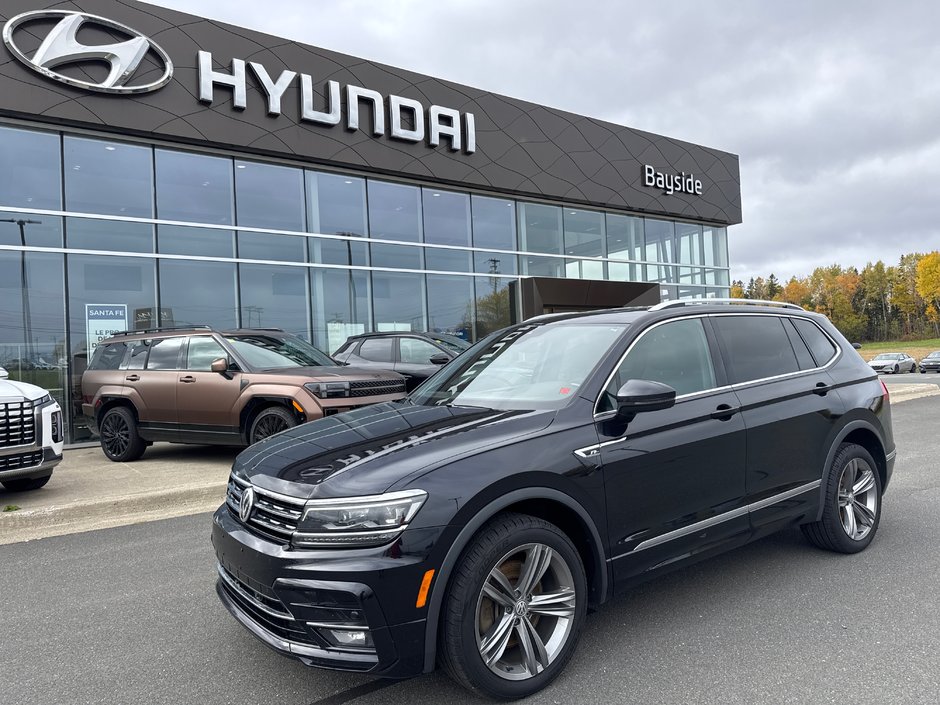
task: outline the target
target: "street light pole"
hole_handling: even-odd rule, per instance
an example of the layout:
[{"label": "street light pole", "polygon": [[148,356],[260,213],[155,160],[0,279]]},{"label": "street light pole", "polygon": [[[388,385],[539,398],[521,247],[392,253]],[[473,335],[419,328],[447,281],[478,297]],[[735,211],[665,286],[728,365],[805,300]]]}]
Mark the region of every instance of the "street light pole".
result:
[{"label": "street light pole", "polygon": [[21,253],[21,278],[23,294],[22,309],[23,328],[25,340],[25,354],[27,361],[32,362],[31,320],[26,261],[26,251],[25,226],[28,224],[41,224],[43,221],[28,219],[21,219],[3,218],[0,222],[6,222],[15,223],[19,229],[21,244],[24,249]]}]

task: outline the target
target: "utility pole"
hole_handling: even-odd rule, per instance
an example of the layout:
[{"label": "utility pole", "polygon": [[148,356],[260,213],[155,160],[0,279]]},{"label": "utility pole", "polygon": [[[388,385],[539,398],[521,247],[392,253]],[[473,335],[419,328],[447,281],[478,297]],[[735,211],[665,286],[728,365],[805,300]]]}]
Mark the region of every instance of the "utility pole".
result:
[{"label": "utility pole", "polygon": [[29,292],[27,274],[25,246],[26,248],[25,229],[26,224],[41,224],[43,221],[28,219],[23,219],[3,218],[0,222],[6,222],[15,223],[19,229],[21,243],[24,249],[21,253],[21,277],[23,297],[22,302],[22,319],[25,342],[25,356],[27,361],[32,362],[31,320],[29,300]]}]

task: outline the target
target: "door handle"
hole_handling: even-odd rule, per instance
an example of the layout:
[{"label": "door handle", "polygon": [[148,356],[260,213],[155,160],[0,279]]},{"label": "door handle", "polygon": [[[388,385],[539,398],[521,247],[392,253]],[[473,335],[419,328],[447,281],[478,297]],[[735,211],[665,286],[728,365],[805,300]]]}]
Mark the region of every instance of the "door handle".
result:
[{"label": "door handle", "polygon": [[812,392],[820,396],[825,396],[833,388],[830,384],[823,382],[818,382]]},{"label": "door handle", "polygon": [[724,421],[729,419],[734,415],[740,411],[740,407],[733,407],[727,404],[720,404],[710,415],[712,418]]},{"label": "door handle", "polygon": [[195,377],[191,376],[185,376],[178,379],[182,383],[195,383],[196,381]]},{"label": "door handle", "polygon": [[125,379],[128,381],[137,381],[140,379],[138,374],[127,375]]}]

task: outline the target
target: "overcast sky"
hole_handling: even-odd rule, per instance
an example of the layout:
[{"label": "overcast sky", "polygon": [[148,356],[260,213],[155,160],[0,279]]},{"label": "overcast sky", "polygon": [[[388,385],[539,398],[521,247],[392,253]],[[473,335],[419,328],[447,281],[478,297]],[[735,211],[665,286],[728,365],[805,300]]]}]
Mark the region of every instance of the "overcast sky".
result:
[{"label": "overcast sky", "polygon": [[646,1],[454,0],[432,3],[409,0],[270,0],[150,0],[157,4],[255,29],[492,91],[729,151],[740,155],[744,222],[729,229],[733,278],[775,274],[781,279],[808,274],[814,267],[836,263],[859,266],[879,258],[892,265],[903,252],[940,250],[940,3],[930,0],[917,2],[857,0],[839,2],[695,0]]}]

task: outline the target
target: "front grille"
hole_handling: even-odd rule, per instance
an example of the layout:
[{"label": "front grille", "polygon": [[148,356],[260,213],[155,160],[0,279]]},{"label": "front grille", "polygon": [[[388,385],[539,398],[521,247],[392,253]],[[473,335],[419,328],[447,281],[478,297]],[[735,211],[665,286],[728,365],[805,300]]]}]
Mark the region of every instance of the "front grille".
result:
[{"label": "front grille", "polygon": [[8,456],[0,456],[0,471],[28,468],[41,464],[43,457],[43,451],[38,451]]},{"label": "front grille", "polygon": [[[280,496],[275,497],[256,487],[255,488],[255,502],[246,526],[254,532],[283,544],[289,543],[303,512],[304,499],[287,499]],[[230,476],[226,496],[226,502],[235,516],[239,517],[240,504],[243,491],[251,484],[246,481]]]},{"label": "front grille", "polygon": [[35,442],[36,430],[34,407],[31,401],[0,403],[0,447],[7,447],[23,445],[30,445]]},{"label": "front grille", "polygon": [[373,381],[369,381],[355,381],[350,383],[350,397],[358,397],[402,393],[406,391],[405,380],[379,380]]}]

